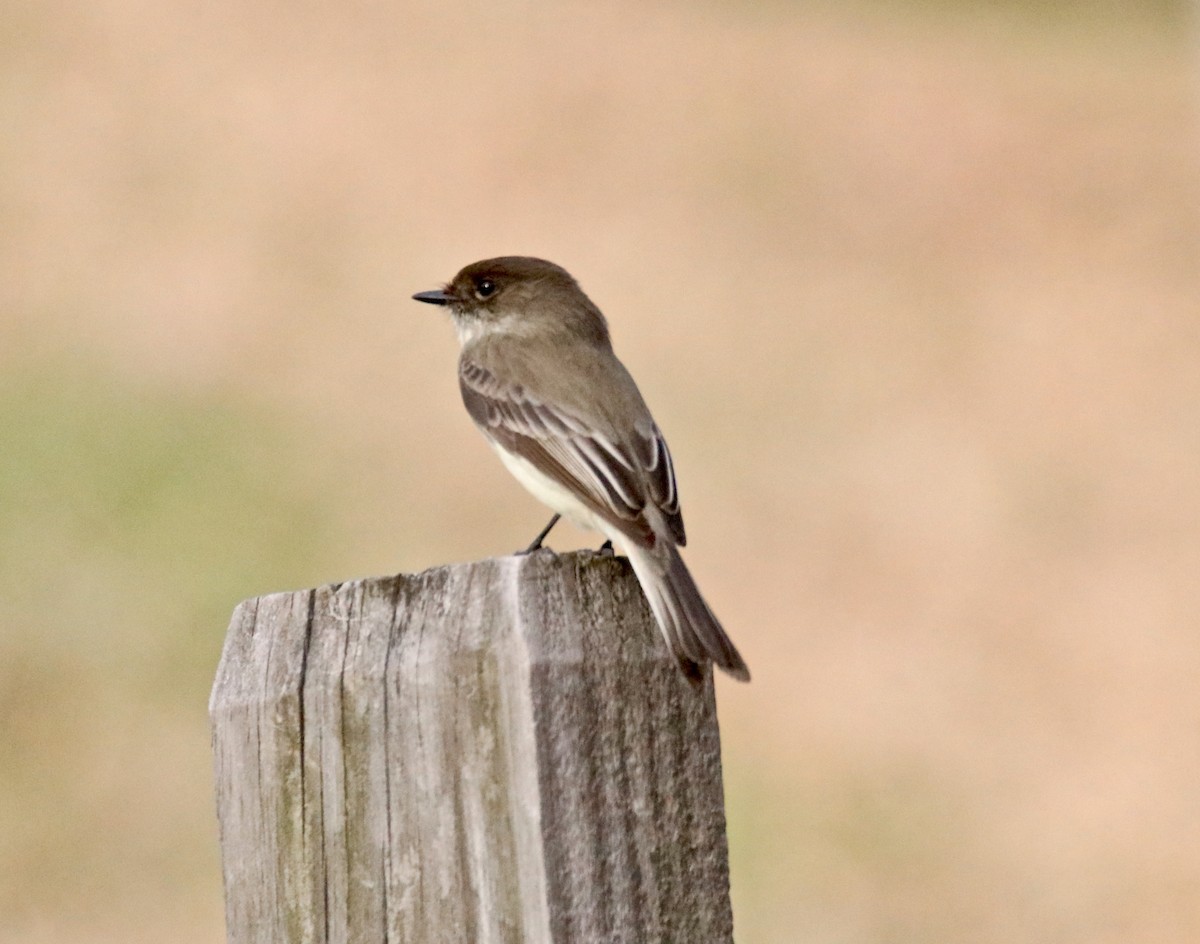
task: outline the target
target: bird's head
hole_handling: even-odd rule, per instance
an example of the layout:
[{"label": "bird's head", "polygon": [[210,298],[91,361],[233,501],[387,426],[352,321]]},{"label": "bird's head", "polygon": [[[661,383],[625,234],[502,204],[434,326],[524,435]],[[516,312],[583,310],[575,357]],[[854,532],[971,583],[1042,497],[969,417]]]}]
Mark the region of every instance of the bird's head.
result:
[{"label": "bird's head", "polygon": [[607,344],[608,334],[604,317],[567,271],[554,263],[534,257],[508,256],[479,261],[465,267],[442,289],[417,293],[412,298],[422,302],[447,307],[464,342],[491,331],[521,334],[537,331],[566,331]]}]

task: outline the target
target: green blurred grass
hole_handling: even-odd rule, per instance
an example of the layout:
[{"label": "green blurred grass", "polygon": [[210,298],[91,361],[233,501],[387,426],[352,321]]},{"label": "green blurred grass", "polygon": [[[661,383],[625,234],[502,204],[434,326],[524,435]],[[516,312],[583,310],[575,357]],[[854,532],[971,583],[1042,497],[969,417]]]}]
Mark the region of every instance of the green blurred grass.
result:
[{"label": "green blurred grass", "polygon": [[0,383],[0,422],[7,436],[0,460],[0,565],[11,579],[4,605],[8,642],[62,647],[53,656],[97,665],[139,694],[176,696],[175,685],[206,683],[214,644],[212,628],[239,598],[310,571],[318,551],[328,540],[333,516],[312,491],[311,469],[302,466],[303,444],[287,436],[286,420],[225,399],[127,383],[93,365],[70,363],[11,369]]},{"label": "green blurred grass", "polygon": [[10,364],[0,380],[0,573],[4,574],[0,608],[0,854],[5,873],[23,880],[0,882],[0,928],[65,923],[111,909],[111,904],[180,899],[210,915],[219,892],[204,709],[226,621],[237,600],[317,573],[314,565],[335,535],[328,504],[316,490],[300,436],[290,435],[281,417],[233,400],[129,381],[93,363],[69,360]]}]

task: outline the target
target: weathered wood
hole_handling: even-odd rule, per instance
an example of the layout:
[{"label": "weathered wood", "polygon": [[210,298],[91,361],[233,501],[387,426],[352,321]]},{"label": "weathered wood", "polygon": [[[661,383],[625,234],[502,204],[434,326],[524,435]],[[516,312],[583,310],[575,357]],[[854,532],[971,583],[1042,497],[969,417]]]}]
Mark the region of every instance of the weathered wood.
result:
[{"label": "weathered wood", "polygon": [[732,940],[719,741],[711,677],[697,693],[684,681],[668,655],[627,561],[597,555],[540,553],[257,598],[241,604],[234,613],[210,702],[230,944],[426,944],[587,944],[591,942],[728,942]]}]

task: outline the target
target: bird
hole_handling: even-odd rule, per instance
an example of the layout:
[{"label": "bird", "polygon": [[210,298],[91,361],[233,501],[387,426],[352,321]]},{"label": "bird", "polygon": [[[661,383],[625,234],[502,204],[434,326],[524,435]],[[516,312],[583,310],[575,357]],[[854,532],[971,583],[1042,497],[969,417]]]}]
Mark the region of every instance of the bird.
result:
[{"label": "bird", "polygon": [[709,661],[737,680],[749,681],[750,670],[701,595],[679,551],[686,538],[672,458],[665,439],[627,369],[615,355],[606,318],[565,269],[547,260],[525,256],[502,256],[465,265],[442,289],[415,293],[414,300],[447,308],[461,344],[457,375],[465,409],[512,475],[556,514],[525,552],[535,552],[562,515],[584,529],[599,531],[629,559],[671,655],[687,680],[697,686]]}]

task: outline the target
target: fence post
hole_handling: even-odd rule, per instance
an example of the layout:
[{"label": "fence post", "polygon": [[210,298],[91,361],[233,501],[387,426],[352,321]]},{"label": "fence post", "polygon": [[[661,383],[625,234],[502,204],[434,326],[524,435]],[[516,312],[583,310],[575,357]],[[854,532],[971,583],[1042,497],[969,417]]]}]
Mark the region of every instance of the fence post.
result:
[{"label": "fence post", "polygon": [[678,676],[626,560],[587,553],[538,553],[254,598],[235,609],[210,702],[229,943],[238,944],[607,944],[611,942],[728,944],[732,937],[719,739],[711,677],[697,693]]}]

